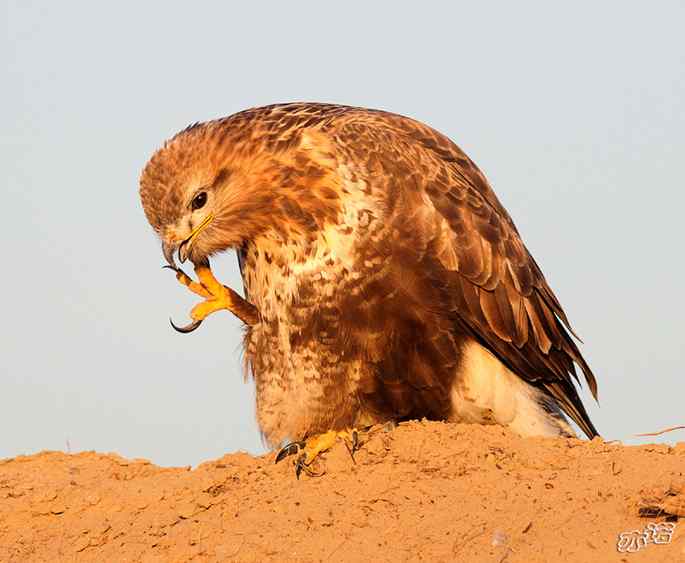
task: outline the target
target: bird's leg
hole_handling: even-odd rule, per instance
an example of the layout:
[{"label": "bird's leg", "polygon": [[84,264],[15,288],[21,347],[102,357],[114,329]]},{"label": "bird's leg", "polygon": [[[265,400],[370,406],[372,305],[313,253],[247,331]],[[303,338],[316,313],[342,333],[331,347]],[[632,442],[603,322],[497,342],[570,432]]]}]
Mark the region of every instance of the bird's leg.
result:
[{"label": "bird's leg", "polygon": [[338,440],[343,441],[354,462],[354,453],[360,448],[359,435],[359,431],[354,428],[338,431],[332,430],[298,442],[292,442],[283,447],[276,456],[276,463],[291,455],[297,455],[294,463],[297,478],[299,479],[301,473],[304,472],[311,477],[315,477],[322,476],[326,471],[317,471],[313,465],[321,453],[325,452],[332,448]]},{"label": "bird's leg", "polygon": [[248,325],[253,325],[259,323],[259,314],[257,309],[233,290],[217,281],[210,269],[209,261],[195,264],[195,271],[198,277],[199,283],[192,280],[181,269],[175,269],[178,281],[187,287],[193,292],[206,299],[192,308],[190,315],[194,322],[184,327],[178,327],[171,323],[175,329],[181,332],[189,332],[196,329],[205,318],[212,313],[224,309],[230,311]]},{"label": "bird's leg", "polygon": [[196,320],[202,320],[211,313],[223,309],[227,309],[239,318],[246,324],[251,326],[260,322],[260,317],[258,309],[242,297],[230,287],[225,286],[216,280],[207,262],[206,264],[199,264],[194,267],[202,286],[209,291],[213,297],[195,306],[191,312],[191,317]]}]

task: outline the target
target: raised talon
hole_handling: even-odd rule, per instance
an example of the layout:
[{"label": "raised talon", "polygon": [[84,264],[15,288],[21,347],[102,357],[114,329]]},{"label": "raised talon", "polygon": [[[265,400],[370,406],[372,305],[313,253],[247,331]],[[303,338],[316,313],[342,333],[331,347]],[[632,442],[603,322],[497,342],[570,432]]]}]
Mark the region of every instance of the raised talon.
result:
[{"label": "raised talon", "polygon": [[184,333],[189,333],[195,330],[199,327],[202,322],[201,320],[196,320],[184,326],[176,326],[171,318],[169,320],[171,325],[177,332]]},{"label": "raised talon", "polygon": [[181,269],[171,264],[162,267],[175,271],[178,282],[189,288],[192,292],[206,299],[192,308],[190,317],[194,320],[188,326],[180,327],[171,322],[172,327],[179,332],[186,333],[194,331],[209,314],[224,309],[228,310],[234,314],[246,324],[251,325],[257,324],[260,318],[256,307],[244,299],[231,289],[218,282],[211,271],[208,261],[195,264],[195,271],[198,275],[199,283],[194,281]]}]

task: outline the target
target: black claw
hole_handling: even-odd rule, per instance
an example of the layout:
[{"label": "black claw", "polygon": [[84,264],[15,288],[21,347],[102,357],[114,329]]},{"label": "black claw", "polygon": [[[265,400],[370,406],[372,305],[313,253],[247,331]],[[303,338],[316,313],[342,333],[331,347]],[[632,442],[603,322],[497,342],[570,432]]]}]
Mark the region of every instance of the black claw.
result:
[{"label": "black claw", "polygon": [[287,457],[293,455],[297,453],[305,446],[305,441],[299,442],[292,442],[283,447],[276,456],[275,463],[278,463]]},{"label": "black claw", "polygon": [[299,481],[301,475],[303,472],[312,477],[317,477],[322,476],[325,472],[318,473],[306,464],[307,453],[303,450],[306,444],[304,440],[299,442],[292,442],[283,447],[276,456],[275,464],[292,455],[299,454],[294,462],[296,477]]},{"label": "black claw", "polygon": [[305,465],[304,461],[305,457],[304,453],[299,456],[295,465],[296,471],[296,478],[299,480],[301,472],[305,469]]},{"label": "black claw", "polygon": [[[176,326],[171,318],[169,320],[172,327],[178,332],[186,334],[191,332],[197,329],[200,325],[202,321],[200,320],[195,321],[185,326]],[[184,274],[182,269],[174,265],[168,264],[162,266],[162,269],[169,269],[173,271],[177,274]]]},{"label": "black claw", "polygon": [[195,330],[199,327],[202,322],[201,320],[197,320],[185,326],[178,326],[174,324],[172,319],[170,317],[170,323],[173,328],[178,332],[186,334],[191,332]]},{"label": "black claw", "polygon": [[354,454],[356,450],[356,444],[354,444],[350,447],[351,446],[346,443],[348,442],[344,442],[346,448],[351,459],[356,466],[356,460],[354,456]]},{"label": "black claw", "polygon": [[[352,432],[352,452],[353,454],[361,448],[361,446],[359,438],[359,433],[355,428]],[[353,459],[354,461],[354,456]]]},{"label": "black claw", "polygon": [[351,433],[351,445],[345,439],[343,442],[354,464],[356,464],[356,460],[354,456],[355,452],[359,450],[361,446],[359,439],[359,434],[357,430],[353,429]]},{"label": "black claw", "polygon": [[326,473],[325,469],[318,472],[314,470],[312,466],[308,465],[306,462],[307,453],[303,451],[298,457],[295,463],[296,477],[299,481],[300,476],[302,472],[306,473],[310,477],[322,477]]}]

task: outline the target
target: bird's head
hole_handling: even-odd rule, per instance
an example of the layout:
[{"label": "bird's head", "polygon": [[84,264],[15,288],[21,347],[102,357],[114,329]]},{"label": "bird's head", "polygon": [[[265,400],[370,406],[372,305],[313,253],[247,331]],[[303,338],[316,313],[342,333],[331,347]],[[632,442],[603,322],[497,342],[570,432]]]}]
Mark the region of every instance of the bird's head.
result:
[{"label": "bird's head", "polygon": [[182,262],[188,257],[196,265],[217,252],[240,247],[248,241],[266,240],[268,244],[286,241],[310,241],[325,225],[338,220],[340,209],[338,163],[329,138],[314,128],[293,126],[292,119],[273,117],[254,118],[249,111],[220,120],[192,126],[180,132],[155,153],[145,167],[140,180],[140,195],[147,218],[161,239],[165,259],[173,267],[176,252]]},{"label": "bird's head", "polygon": [[169,264],[175,268],[175,254],[182,263],[188,258],[196,264],[214,253],[240,246],[245,239],[255,236],[263,225],[268,224],[265,216],[273,203],[273,195],[259,182],[264,179],[263,166],[267,160],[254,151],[240,151],[239,139],[219,123],[212,122],[189,127],[175,136],[156,152],[144,168],[140,182],[140,195],[147,219],[161,239],[164,257]]}]

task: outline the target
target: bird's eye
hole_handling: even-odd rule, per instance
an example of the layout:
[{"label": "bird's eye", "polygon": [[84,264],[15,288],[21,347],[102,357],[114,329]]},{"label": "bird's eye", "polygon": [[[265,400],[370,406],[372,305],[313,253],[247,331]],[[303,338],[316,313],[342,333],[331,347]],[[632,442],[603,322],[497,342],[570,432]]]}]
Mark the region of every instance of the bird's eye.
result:
[{"label": "bird's eye", "polygon": [[197,194],[193,199],[191,203],[191,207],[193,211],[202,208],[205,204],[207,200],[207,193],[203,191]]}]

